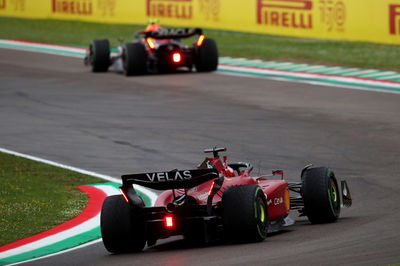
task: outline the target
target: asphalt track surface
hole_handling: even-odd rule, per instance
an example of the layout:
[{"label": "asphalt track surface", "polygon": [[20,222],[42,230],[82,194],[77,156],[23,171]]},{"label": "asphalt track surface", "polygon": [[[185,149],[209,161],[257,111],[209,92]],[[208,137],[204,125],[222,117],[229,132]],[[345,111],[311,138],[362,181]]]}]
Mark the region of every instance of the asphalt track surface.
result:
[{"label": "asphalt track surface", "polygon": [[192,168],[203,159],[202,149],[215,146],[226,146],[231,161],[250,161],[255,167],[255,173],[267,173],[274,169],[284,169],[288,180],[297,182],[302,166],[311,163],[333,167],[337,176],[347,179],[353,196],[353,207],[342,211],[342,218],[335,224],[310,225],[305,218],[299,218],[294,212],[291,216],[298,222],[280,233],[271,235],[262,243],[236,245],[221,243],[198,247],[188,246],[180,239],[168,239],[138,254],[110,255],[100,243],[60,255],[31,262],[26,265],[290,265],[373,265],[400,262],[400,184],[399,180],[400,124],[400,95],[244,77],[223,75],[216,73],[184,73],[168,75],[154,75],[128,78],[115,73],[93,74],[76,58],[0,49],[0,146],[6,148],[112,176],[137,172]]}]

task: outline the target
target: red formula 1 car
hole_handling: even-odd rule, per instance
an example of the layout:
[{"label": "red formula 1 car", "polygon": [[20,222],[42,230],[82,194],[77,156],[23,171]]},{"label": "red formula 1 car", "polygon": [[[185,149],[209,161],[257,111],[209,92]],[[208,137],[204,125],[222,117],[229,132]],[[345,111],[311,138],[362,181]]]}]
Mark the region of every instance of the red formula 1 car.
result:
[{"label": "red formula 1 car", "polygon": [[[85,65],[91,66],[93,72],[104,72],[108,71],[109,67],[113,66],[115,71],[124,73],[128,76],[135,75],[142,75],[148,73],[152,73],[169,72],[185,68],[191,71],[194,66],[198,72],[216,71],[218,63],[218,52],[216,42],[212,39],[206,38],[201,29],[197,28],[163,28],[156,24],[151,24],[144,30],[136,33],[136,38],[134,41],[118,45],[116,53],[112,54],[110,50],[110,45],[108,39],[97,40],[93,40],[88,50],[84,60]],[[181,38],[189,38],[194,37],[192,46],[182,43]]]},{"label": "red formula 1 car", "polygon": [[[121,188],[122,194],[108,197],[104,201],[101,214],[101,229],[104,245],[110,253],[119,253],[141,251],[145,245],[152,246],[159,239],[175,235],[183,235],[187,240],[206,242],[221,239],[237,242],[255,242],[264,240],[269,232],[275,232],[292,222],[288,217],[290,210],[297,210],[308,218],[311,223],[327,223],[337,221],[342,206],[350,207],[352,202],[348,185],[344,180],[339,183],[333,171],[325,167],[307,166],[301,171],[301,182],[288,182],[283,179],[283,170],[274,170],[271,175],[251,176],[252,167],[248,162],[228,163],[226,156],[220,157],[218,153],[227,150],[224,148],[205,149],[205,153],[212,153],[213,157],[206,158],[195,170],[177,170],[139,174],[123,175]],[[154,207],[145,207],[142,199],[136,194],[133,184],[139,185],[158,190],[164,190],[157,199]]]}]

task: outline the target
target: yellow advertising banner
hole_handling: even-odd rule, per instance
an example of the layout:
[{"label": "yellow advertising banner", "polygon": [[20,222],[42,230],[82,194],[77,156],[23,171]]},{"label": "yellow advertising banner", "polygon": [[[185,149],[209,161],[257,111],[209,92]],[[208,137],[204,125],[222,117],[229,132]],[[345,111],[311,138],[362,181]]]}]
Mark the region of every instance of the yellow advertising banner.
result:
[{"label": "yellow advertising banner", "polygon": [[400,0],[245,0],[104,0],[0,0],[0,16],[6,16],[30,18],[42,18],[76,20],[95,22],[114,23],[145,24],[150,19],[159,19],[162,25],[192,27],[199,27],[215,29],[312,38],[372,42],[394,44],[400,44]]}]

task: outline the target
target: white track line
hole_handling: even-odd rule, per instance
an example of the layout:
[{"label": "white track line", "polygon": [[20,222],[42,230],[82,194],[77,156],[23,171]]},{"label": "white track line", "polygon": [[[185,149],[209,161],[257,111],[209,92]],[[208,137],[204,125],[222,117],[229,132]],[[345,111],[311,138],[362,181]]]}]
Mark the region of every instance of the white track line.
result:
[{"label": "white track line", "polygon": [[[26,244],[0,253],[0,259],[9,257],[31,251],[50,245],[54,244],[74,236],[91,230],[99,226],[100,224],[100,213],[94,217],[79,224],[71,228],[37,240]],[[100,185],[96,187],[104,192],[108,196],[120,194],[118,189],[110,186]]]},{"label": "white track line", "polygon": [[[92,229],[100,224],[100,214],[93,218],[80,224],[77,226],[54,235],[49,236],[31,243],[0,253],[0,259],[27,252],[45,246],[53,244],[72,236]],[[65,169],[88,175],[100,178],[101,179],[117,183],[121,183],[120,179],[115,178],[90,171],[62,164],[30,155],[24,154],[0,147],[0,152],[1,152],[32,160]],[[75,250],[82,248],[101,242],[101,238],[93,241],[71,248],[62,251],[32,259],[19,262],[9,265],[15,265],[54,256]],[[147,195],[150,199],[152,206],[157,198],[157,194],[141,186],[135,186],[135,189]],[[117,194],[118,190],[109,186],[103,185],[95,185],[100,189],[105,192],[108,196]]]},{"label": "white track line", "polygon": [[[333,67],[331,68],[327,67],[328,71],[324,70],[324,74],[330,74],[343,73],[342,77],[339,75],[335,77],[326,77],[324,78],[318,77],[318,73],[307,72],[315,78],[320,79],[317,84],[315,81],[299,80],[295,80],[295,82],[323,85],[324,79],[335,80],[343,83],[343,78],[350,78],[345,81],[355,84],[354,85],[346,84],[335,84],[335,87],[338,87],[352,89],[359,89],[364,85],[382,86],[382,89],[377,88],[363,87],[363,90],[368,91],[373,91],[387,93],[393,93],[397,94],[399,93],[398,89],[400,85],[395,83],[388,85],[388,83],[379,83],[379,80],[373,81],[361,81],[355,77],[345,76],[349,73],[354,72],[359,72],[368,71],[365,73],[360,75],[359,77],[376,77],[379,79],[384,80],[386,76],[399,74],[394,72],[369,73],[369,70],[364,70],[357,68],[347,68]],[[15,49],[26,50],[34,52],[38,52],[62,55],[63,56],[79,57],[84,55],[86,50],[84,48],[47,44],[9,40],[0,40],[0,44],[6,44],[5,48],[9,48],[13,49],[13,44]],[[280,76],[285,76],[298,77],[299,74],[287,71],[287,73],[283,73],[288,66],[297,65],[290,62],[279,62],[271,61],[262,67],[277,67],[276,71],[281,68]],[[244,73],[236,73],[237,76],[251,76],[255,69],[245,69],[247,65],[251,67],[251,62],[246,58],[241,58],[221,57],[227,59],[231,62],[237,62],[243,64],[240,66]],[[396,90],[385,89],[385,87],[394,87]],[[319,67],[324,67],[319,65],[313,66],[309,65],[310,68]],[[228,68],[228,64],[219,68]],[[287,79],[281,79],[285,81],[290,81]],[[271,77],[262,77],[265,78],[271,79]],[[236,74],[230,73],[228,75],[234,75]],[[76,54],[81,52],[81,55]],[[259,75],[258,78],[262,78]]]},{"label": "white track line", "polygon": [[[0,152],[2,152],[14,155],[20,157],[26,158],[31,160],[40,162],[44,163],[61,168],[88,175],[102,179],[108,181],[121,184],[122,183],[121,179],[116,178],[101,174],[94,172],[63,164],[55,162],[50,160],[44,159],[30,155],[25,154],[17,152],[3,148],[0,147]],[[154,205],[154,203],[157,197],[157,194],[150,190],[144,187],[140,186],[135,186],[135,190],[136,189],[142,193],[146,194],[150,199],[151,201],[151,205]]]}]

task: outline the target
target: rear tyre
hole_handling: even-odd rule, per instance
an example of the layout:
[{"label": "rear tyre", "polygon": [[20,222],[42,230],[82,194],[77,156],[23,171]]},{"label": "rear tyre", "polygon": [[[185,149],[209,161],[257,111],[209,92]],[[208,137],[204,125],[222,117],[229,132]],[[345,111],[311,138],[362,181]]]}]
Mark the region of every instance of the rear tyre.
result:
[{"label": "rear tyre", "polygon": [[227,189],[224,193],[222,199],[222,214],[224,234],[226,239],[235,242],[257,242],[262,241],[266,238],[268,230],[268,212],[265,194],[259,186],[255,185],[242,185],[240,186],[234,186]]},{"label": "rear tyre", "polygon": [[338,218],[340,214],[340,198],[338,184],[333,171],[326,167],[316,167],[312,168],[308,168],[302,175],[302,185],[301,192],[304,202],[304,212],[311,223],[326,223],[335,222]]},{"label": "rear tyre", "polygon": [[107,72],[110,65],[110,47],[109,42],[106,38],[102,40],[93,40],[89,48],[89,53],[90,63],[92,67],[92,72]]},{"label": "rear tyre", "polygon": [[195,48],[196,54],[195,64],[197,72],[205,72],[214,71],[217,69],[218,63],[218,51],[216,43],[213,39],[204,38],[202,45],[198,47]]},{"label": "rear tyre", "polygon": [[101,222],[100,224],[104,247],[111,253],[117,253],[138,252],[143,249],[146,241],[145,236],[145,228],[144,223],[140,218],[136,210],[132,208],[129,204],[125,202],[122,195],[114,195],[106,198],[103,204],[101,214]]},{"label": "rear tyre", "polygon": [[142,75],[146,73],[147,71],[147,53],[145,47],[142,43],[138,42],[134,42],[136,43],[129,43],[125,44],[124,49],[123,55],[122,56],[123,62],[124,72],[126,76],[138,75]]}]

